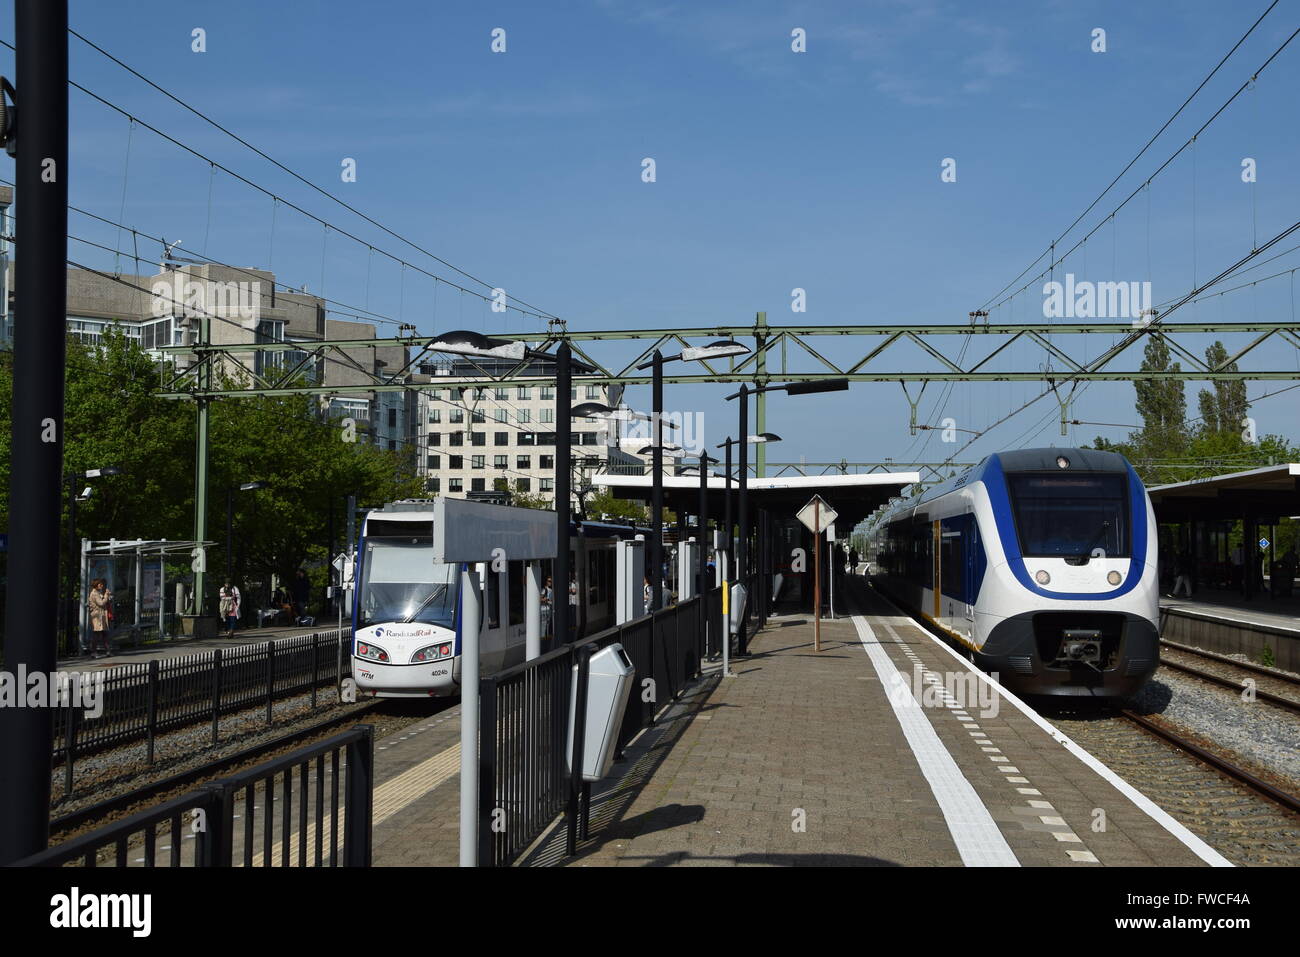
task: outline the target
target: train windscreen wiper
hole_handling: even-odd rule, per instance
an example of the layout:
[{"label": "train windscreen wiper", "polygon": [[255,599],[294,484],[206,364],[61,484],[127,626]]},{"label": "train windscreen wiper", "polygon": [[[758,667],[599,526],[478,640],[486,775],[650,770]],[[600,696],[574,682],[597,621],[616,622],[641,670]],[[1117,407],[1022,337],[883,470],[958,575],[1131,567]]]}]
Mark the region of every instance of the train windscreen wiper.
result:
[{"label": "train windscreen wiper", "polygon": [[1087,563],[1091,557],[1091,553],[1095,545],[1100,541],[1104,541],[1111,524],[1109,520],[1104,520],[1100,529],[1088,545],[1084,548],[1083,552],[1079,555],[1077,564],[1082,565]]}]

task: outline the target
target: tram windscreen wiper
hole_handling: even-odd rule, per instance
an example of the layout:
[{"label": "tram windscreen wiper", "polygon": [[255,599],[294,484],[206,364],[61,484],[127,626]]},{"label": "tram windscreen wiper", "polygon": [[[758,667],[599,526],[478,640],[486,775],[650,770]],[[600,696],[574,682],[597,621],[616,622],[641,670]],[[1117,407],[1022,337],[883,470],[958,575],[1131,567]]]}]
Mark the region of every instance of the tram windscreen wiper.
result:
[{"label": "tram windscreen wiper", "polygon": [[435,586],[428,596],[421,602],[419,606],[402,620],[402,623],[410,623],[416,619],[419,614],[437,598],[446,594],[448,586],[444,583]]}]

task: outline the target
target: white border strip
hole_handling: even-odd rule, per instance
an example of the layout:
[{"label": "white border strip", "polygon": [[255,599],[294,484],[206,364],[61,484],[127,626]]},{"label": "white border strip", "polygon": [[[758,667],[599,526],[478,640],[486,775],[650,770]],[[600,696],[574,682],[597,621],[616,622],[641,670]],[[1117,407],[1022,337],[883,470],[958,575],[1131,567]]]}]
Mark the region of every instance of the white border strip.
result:
[{"label": "white border strip", "polygon": [[894,607],[905,620],[1001,695],[1072,754],[1097,773],[1186,846],[1204,862],[1214,867],[1231,867],[1235,866],[1142,793],[1125,781],[1093,755],[1078,745],[1031,709],[1019,698],[962,657],[944,642],[903,612],[893,601],[874,589],[875,594]]},{"label": "white border strip", "polygon": [[861,642],[880,680],[895,716],[944,816],[950,833],[965,866],[1021,866],[989,812],[940,739],[894,663],[880,646],[870,626],[862,615],[853,615],[852,619]]}]

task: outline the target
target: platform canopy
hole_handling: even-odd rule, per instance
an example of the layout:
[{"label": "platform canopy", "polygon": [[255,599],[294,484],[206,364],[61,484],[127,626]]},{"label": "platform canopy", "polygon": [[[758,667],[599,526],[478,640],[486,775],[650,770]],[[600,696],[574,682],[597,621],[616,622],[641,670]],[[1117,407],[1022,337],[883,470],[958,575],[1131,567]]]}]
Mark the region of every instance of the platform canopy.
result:
[{"label": "platform canopy", "polygon": [[1260,523],[1268,523],[1280,517],[1300,515],[1300,463],[1285,463],[1277,465],[1148,488],[1148,492],[1158,521],[1173,523],[1195,520],[1226,521],[1248,518]]},{"label": "platform canopy", "polygon": [[[836,524],[839,529],[851,528],[908,486],[920,481],[919,471],[845,475],[750,478],[746,486],[750,507],[766,509],[773,514],[792,517],[815,495],[819,495],[840,514]],[[664,499],[666,507],[677,512],[694,515],[698,510],[700,481],[697,474],[664,477]],[[652,475],[599,474],[592,477],[594,486],[607,488],[615,497],[649,502],[652,492]],[[717,519],[724,515],[726,483],[723,477],[711,473],[707,482],[710,518]],[[738,485],[734,478],[731,484],[733,497],[737,492]]]}]

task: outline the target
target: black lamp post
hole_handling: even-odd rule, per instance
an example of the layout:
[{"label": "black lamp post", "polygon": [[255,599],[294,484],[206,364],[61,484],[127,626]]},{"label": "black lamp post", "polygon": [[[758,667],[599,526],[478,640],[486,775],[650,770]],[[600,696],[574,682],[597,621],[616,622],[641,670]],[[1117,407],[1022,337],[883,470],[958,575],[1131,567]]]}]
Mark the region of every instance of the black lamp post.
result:
[{"label": "black lamp post", "polygon": [[227,486],[226,559],[225,580],[229,582],[233,582],[232,559],[233,531],[233,500],[235,491],[254,491],[268,487],[268,482],[258,480]]},{"label": "black lamp post", "polygon": [[[727,396],[727,400],[740,399],[739,407],[740,435],[747,435],[748,414],[748,396],[771,391],[784,391],[789,395],[801,395],[846,390],[850,387],[847,378],[816,381],[791,383],[780,385],[762,385],[751,388],[743,384],[739,392]],[[737,562],[739,575],[743,576],[745,572],[747,539],[749,533],[747,507],[747,468],[746,443],[741,443],[739,471],[739,521],[740,525]],[[739,649],[738,654],[747,654],[747,637],[742,616],[738,637]]]},{"label": "black lamp post", "polygon": [[76,533],[78,496],[76,487],[80,480],[119,475],[123,470],[115,465],[78,472],[67,473],[64,478],[68,485],[69,505],[68,542],[69,567],[71,582],[70,596],[64,607],[64,622],[68,654],[74,654],[80,651],[79,633],[80,625],[76,611],[79,598],[80,570],[78,559],[80,552]]},{"label": "black lamp post", "polygon": [[708,505],[708,467],[710,463],[717,463],[717,459],[710,456],[703,449],[699,455],[700,487],[699,491],[698,524],[700,539],[698,561],[698,580],[697,589],[701,611],[700,616],[702,634],[707,634],[708,622],[707,596],[710,589],[707,567],[709,546],[708,537],[709,510]]},{"label": "black lamp post", "polygon": [[652,446],[653,452],[652,475],[652,533],[647,549],[647,563],[651,571],[652,594],[651,611],[662,607],[662,517],[663,497],[662,464],[663,368],[664,363],[678,360],[695,361],[749,354],[750,348],[733,340],[718,340],[705,346],[684,348],[680,354],[665,357],[657,348],[650,361],[637,365],[638,370],[653,368],[652,395],[653,405]]},{"label": "black lamp post", "polygon": [[[772,433],[762,433],[743,438],[729,438],[719,445],[726,447],[727,495],[726,499],[727,521],[727,547],[729,563],[728,580],[743,582],[742,566],[744,562],[748,528],[747,513],[747,445],[781,441],[780,437]],[[740,446],[739,471],[739,521],[741,529],[738,540],[733,543],[731,516],[731,449],[733,445]],[[747,428],[747,416],[743,411],[746,405],[742,403],[741,426]],[[743,637],[743,617],[738,630],[743,639],[740,647],[744,648]],[[736,552],[734,558],[732,551],[734,545]]]}]

